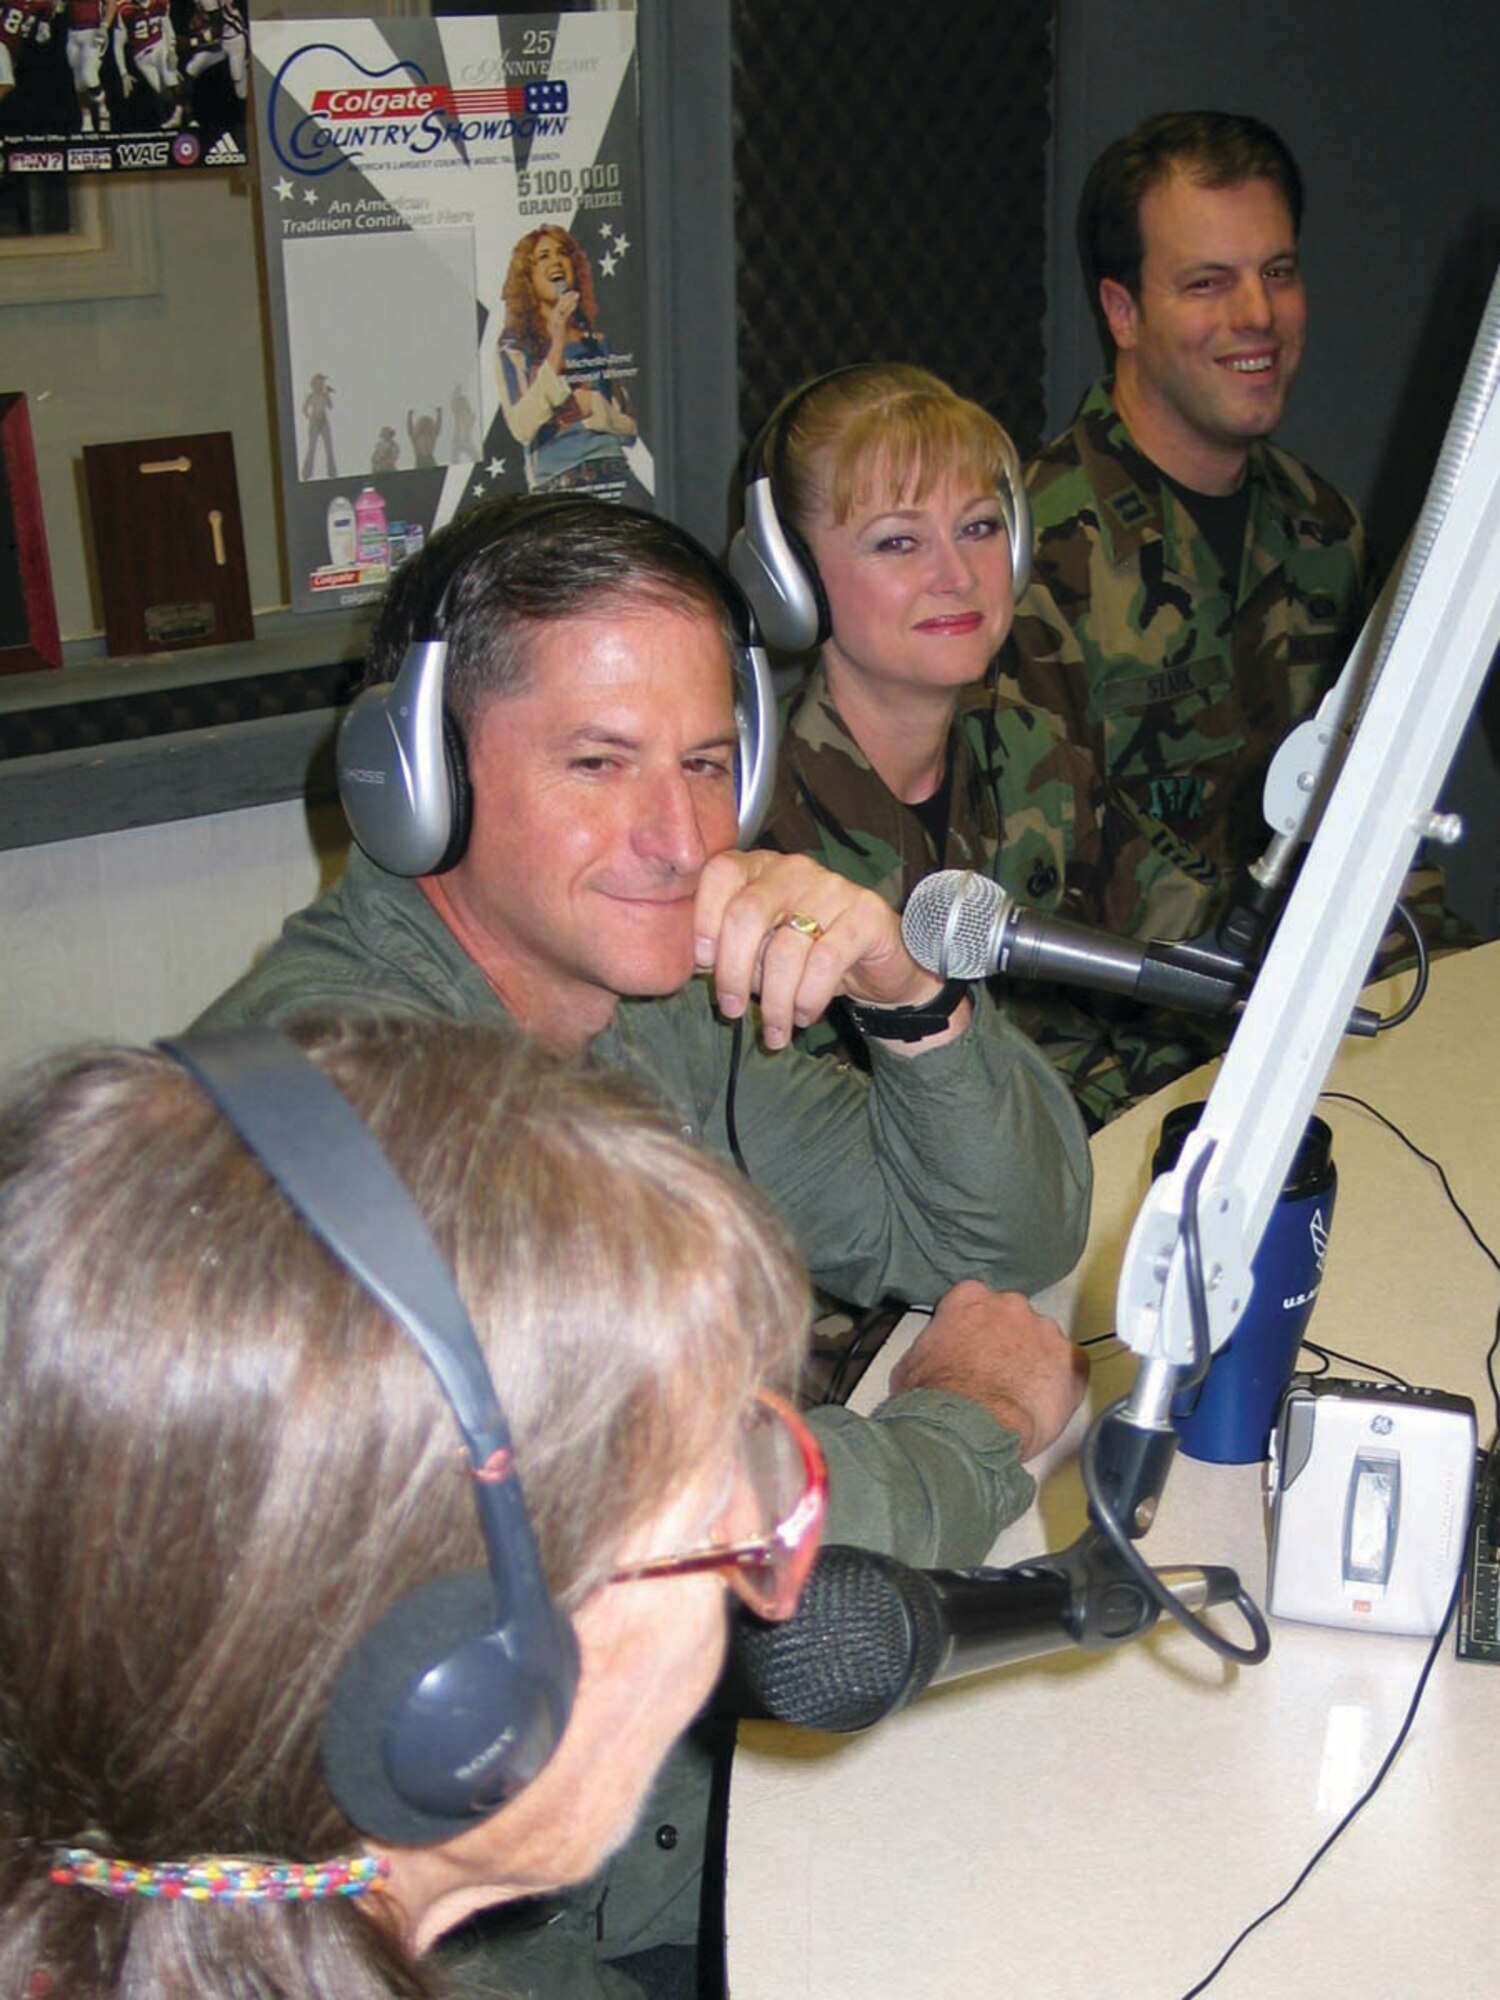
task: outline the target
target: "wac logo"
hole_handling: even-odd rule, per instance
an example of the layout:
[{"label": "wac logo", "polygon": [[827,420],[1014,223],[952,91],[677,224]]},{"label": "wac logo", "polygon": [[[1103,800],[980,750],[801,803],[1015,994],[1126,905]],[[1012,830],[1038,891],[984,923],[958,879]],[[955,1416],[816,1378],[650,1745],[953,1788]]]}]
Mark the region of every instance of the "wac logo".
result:
[{"label": "wac logo", "polygon": [[1195,820],[1203,811],[1204,787],[1201,777],[1190,776],[1157,776],[1150,780],[1150,811],[1154,817],[1170,823]]}]

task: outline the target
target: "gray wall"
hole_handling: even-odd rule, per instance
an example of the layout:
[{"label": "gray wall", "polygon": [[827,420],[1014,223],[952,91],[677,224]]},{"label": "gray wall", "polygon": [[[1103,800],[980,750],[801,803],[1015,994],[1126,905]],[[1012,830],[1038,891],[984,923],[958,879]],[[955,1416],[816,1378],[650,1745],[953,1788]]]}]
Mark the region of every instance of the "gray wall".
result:
[{"label": "gray wall", "polygon": [[[1500,247],[1500,8],[1491,0],[1461,0],[1417,14],[1397,0],[1323,0],[1313,9],[1278,0],[1240,11],[1202,0],[1058,0],[1047,337],[1049,426],[1060,428],[1100,360],[1073,259],[1072,216],[1085,168],[1102,145],[1152,110],[1206,103],[1254,110],[1281,128],[1301,158],[1310,190],[1305,246],[1313,304],[1312,339],[1284,438],[1359,500],[1388,558],[1417,509]],[[160,188],[162,285],[157,297],[11,309],[0,316],[0,380],[31,391],[59,605],[67,633],[98,629],[85,568],[77,442],[115,434],[129,408],[133,433],[235,424],[257,606],[283,600],[250,208],[242,180]],[[674,392],[663,416],[662,506],[716,546],[724,539],[726,475],[736,456],[729,0],[641,0],[642,89],[648,173],[659,223],[651,233],[653,328]],[[1500,934],[1500,676],[1492,674],[1487,703],[1471,728],[1444,801],[1466,814],[1469,840],[1447,859],[1453,902],[1488,934]],[[218,314],[212,334],[173,317],[212,296]],[[215,271],[214,287],[178,280],[183,268]],[[238,309],[222,313],[226,284]]]},{"label": "gray wall", "polygon": [[262,302],[256,264],[254,209],[245,170],[194,174],[157,173],[99,187],[107,220],[128,186],[143,213],[153,269],[143,294],[6,304],[0,312],[0,385],[28,395],[56,605],[64,641],[101,632],[104,609],[92,567],[82,453],[85,443],[229,430],[233,438],[253,605],[257,612],[285,603]]},{"label": "gray wall", "polygon": [[[1104,145],[1153,111],[1209,107],[1249,111],[1277,127],[1298,156],[1309,194],[1303,242],[1311,305],[1310,344],[1281,439],[1346,490],[1365,512],[1381,561],[1391,561],[1419,507],[1500,253],[1500,9],[1488,0],[1414,9],[1407,0],[1334,0],[1233,9],[1204,0],[1136,0],[1104,7],[1094,0],[1058,0],[1047,387],[1051,430],[1062,429],[1101,359],[1076,268],[1071,226],[1086,166]],[[1500,674],[1494,673],[1449,781],[1444,800],[1469,821],[1465,845],[1445,857],[1452,902],[1488,935],[1500,935]]]}]

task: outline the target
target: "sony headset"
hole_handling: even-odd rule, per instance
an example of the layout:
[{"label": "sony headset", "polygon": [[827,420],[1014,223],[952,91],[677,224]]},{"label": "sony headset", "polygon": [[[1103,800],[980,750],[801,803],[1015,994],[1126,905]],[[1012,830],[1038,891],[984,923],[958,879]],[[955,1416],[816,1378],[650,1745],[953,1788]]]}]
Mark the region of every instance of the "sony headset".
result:
[{"label": "sony headset", "polygon": [[[465,552],[446,578],[428,629],[413,638],[394,680],[367,688],[357,696],[340,726],[336,750],[338,791],[352,834],[365,853],[388,873],[409,877],[440,873],[456,865],[467,847],[471,822],[470,787],[462,736],[443,699],[447,649],[446,618],[455,582],[473,560],[508,537],[560,519],[567,511],[602,504],[567,493],[515,499],[493,537]],[[734,706],[739,745],[736,775],[740,846],[750,846],[768,808],[774,784],[776,739],[775,701],[769,666],[750,605],[723,568],[696,539],[672,522],[650,517],[693,557],[727,609],[734,636]]]},{"label": "sony headset", "polygon": [[[831,634],[831,619],[825,591],[815,562],[801,535],[779,514],[775,490],[783,442],[798,411],[815,391],[840,376],[856,374],[878,364],[856,363],[815,376],[791,391],[776,407],[746,455],[743,525],[731,541],[727,566],[748,602],[766,643],[781,652],[804,652],[823,644]],[[1008,434],[1004,434],[1002,475],[997,494],[1010,542],[1013,598],[1018,601],[1026,587],[1031,568],[1032,526],[1020,461]]]},{"label": "sony headset", "polygon": [[487,1557],[487,1569],[435,1577],[400,1600],[362,1639],[339,1672],[321,1734],[325,1781],[342,1812],[367,1836],[396,1845],[426,1844],[454,1837],[497,1811],[539,1773],[567,1727],[578,1679],[578,1650],[571,1623],[549,1595],[512,1455],[509,1429],[485,1360],[456,1286],[410,1195],[370,1133],[335,1084],[284,1035],[259,1027],[159,1042],[200,1085],[313,1232],[411,1338],[441,1385],[464,1441]]}]

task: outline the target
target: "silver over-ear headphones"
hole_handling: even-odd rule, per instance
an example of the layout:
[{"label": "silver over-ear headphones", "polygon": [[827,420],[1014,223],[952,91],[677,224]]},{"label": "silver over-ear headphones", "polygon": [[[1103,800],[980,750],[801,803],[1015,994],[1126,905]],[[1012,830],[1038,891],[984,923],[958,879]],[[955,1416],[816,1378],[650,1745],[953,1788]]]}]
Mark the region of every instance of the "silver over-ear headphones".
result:
[{"label": "silver over-ear headphones", "polygon": [[[367,688],[355,698],[338,732],[336,759],[339,796],[355,839],[372,860],[392,874],[408,877],[440,873],[456,864],[467,847],[471,821],[471,795],[463,737],[445,702],[448,612],[455,583],[483,553],[509,538],[565,525],[566,514],[608,507],[614,512],[639,515],[639,511],[576,495],[559,494],[515,499],[492,536],[465,551],[445,579],[429,624],[412,639],[394,679]],[[750,846],[769,806],[775,781],[776,723],[774,688],[760,633],[746,596],[713,556],[685,530],[657,516],[642,516],[689,554],[726,607],[733,636],[734,708],[739,742],[736,775],[740,846]]]},{"label": "silver over-ear headphones", "polygon": [[[783,442],[798,411],[815,391],[838,377],[861,373],[880,364],[856,363],[815,376],[791,391],[775,408],[747,453],[744,481],[744,523],[730,544],[728,568],[746,597],[766,643],[780,652],[803,652],[824,643],[831,634],[831,618],[822,580],[806,543],[779,511],[776,490]],[[1002,433],[1002,475],[996,491],[1010,543],[1013,597],[1018,601],[1030,578],[1032,527],[1020,460],[1007,434]]]}]

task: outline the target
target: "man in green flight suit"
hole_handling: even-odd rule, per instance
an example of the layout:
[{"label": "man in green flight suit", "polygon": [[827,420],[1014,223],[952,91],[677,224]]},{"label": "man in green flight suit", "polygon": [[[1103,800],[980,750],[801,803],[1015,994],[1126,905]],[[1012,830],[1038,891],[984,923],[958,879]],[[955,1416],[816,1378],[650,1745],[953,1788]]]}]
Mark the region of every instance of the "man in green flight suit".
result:
[{"label": "man in green flight suit", "polygon": [[[1072,1268],[1085,1238],[1092,1172],[1083,1127],[1060,1078],[983,994],[941,988],[908,957],[888,906],[803,857],[736,849],[731,585],[685,535],[654,517],[586,496],[487,502],[447,528],[393,580],[372,637],[367,676],[376,708],[422,701],[388,688],[415,652],[442,657],[440,694],[468,780],[452,787],[448,850],[419,875],[366,825],[345,877],[304,912],[203,1018],[214,1029],[332,1009],[510,1023],[559,1052],[631,1074],[690,1137],[737,1158],[782,1214],[819,1281],[862,1304],[891,1294],[936,1310],[893,1376],[895,1391],[870,1418],[830,1407],[811,1415],[829,1465],[829,1535],[924,1564],[975,1564],[1035,1491],[1024,1465],[1060,1432],[1083,1394],[1084,1359],[1025,1298]],[[527,1990],[528,1964],[572,1997],[634,1991],[612,1962],[691,1950],[708,1816],[707,1767],[689,1745],[663,1771],[641,1830],[608,1872],[498,1947],[500,1991]],[[787,1044],[838,995],[854,1005],[871,1049],[869,1076],[848,1074]],[[395,760],[352,777],[396,791]],[[480,1990],[493,1956],[485,1946],[465,1970]]]}]

